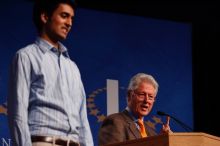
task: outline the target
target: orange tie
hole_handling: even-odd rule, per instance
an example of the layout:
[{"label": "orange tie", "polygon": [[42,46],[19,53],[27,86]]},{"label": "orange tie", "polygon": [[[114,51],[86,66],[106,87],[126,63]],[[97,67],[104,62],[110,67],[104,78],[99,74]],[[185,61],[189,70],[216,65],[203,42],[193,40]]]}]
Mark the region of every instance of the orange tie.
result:
[{"label": "orange tie", "polygon": [[142,120],[138,119],[137,124],[139,125],[140,129],[139,128],[141,136],[143,137],[147,137],[147,134],[146,133],[144,124]]}]

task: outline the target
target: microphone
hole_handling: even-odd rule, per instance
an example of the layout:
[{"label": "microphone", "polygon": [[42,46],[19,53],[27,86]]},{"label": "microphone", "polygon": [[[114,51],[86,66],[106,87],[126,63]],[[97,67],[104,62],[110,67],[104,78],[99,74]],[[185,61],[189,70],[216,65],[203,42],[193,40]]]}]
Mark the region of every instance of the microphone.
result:
[{"label": "microphone", "polygon": [[157,111],[157,114],[161,116],[169,116],[171,118],[178,124],[183,128],[186,130],[184,131],[191,132],[194,130],[190,127],[188,126],[187,125],[176,118],[166,113],[161,111]]}]

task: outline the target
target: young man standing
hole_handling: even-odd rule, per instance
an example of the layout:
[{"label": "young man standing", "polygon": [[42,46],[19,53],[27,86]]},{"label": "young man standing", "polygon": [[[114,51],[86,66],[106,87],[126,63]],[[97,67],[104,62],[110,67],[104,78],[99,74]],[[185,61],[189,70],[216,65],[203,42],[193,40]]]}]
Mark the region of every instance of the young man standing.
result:
[{"label": "young man standing", "polygon": [[93,146],[93,141],[87,116],[86,105],[86,97],[79,70],[75,63],[69,58],[67,49],[60,41],[65,40],[72,26],[74,16],[75,4],[72,0],[36,0],[33,11],[33,19],[39,34],[35,42],[19,50],[14,57],[11,70],[9,86],[8,107],[8,114],[10,130],[13,141],[13,146],[80,146]]}]

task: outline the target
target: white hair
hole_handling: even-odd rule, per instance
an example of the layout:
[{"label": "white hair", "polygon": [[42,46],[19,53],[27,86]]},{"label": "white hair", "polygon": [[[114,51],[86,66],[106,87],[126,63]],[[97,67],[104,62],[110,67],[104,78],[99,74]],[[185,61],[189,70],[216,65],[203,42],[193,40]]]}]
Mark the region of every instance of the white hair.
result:
[{"label": "white hair", "polygon": [[157,95],[158,90],[159,86],[157,82],[154,78],[154,77],[148,74],[143,73],[139,73],[135,75],[131,78],[131,79],[129,83],[128,90],[128,91],[135,90],[137,89],[142,82],[147,82],[152,84],[155,89],[155,95]]}]

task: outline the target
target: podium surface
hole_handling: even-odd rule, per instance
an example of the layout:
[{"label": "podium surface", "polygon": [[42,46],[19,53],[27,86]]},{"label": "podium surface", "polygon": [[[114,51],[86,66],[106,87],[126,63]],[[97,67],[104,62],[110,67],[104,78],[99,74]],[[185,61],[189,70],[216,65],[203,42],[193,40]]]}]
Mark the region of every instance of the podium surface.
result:
[{"label": "podium surface", "polygon": [[215,136],[208,134],[200,132],[193,132],[191,133],[175,133],[163,134],[161,135],[148,137],[134,140],[130,140],[125,142],[121,142],[112,144],[104,145],[102,146],[220,146],[220,137]]}]

